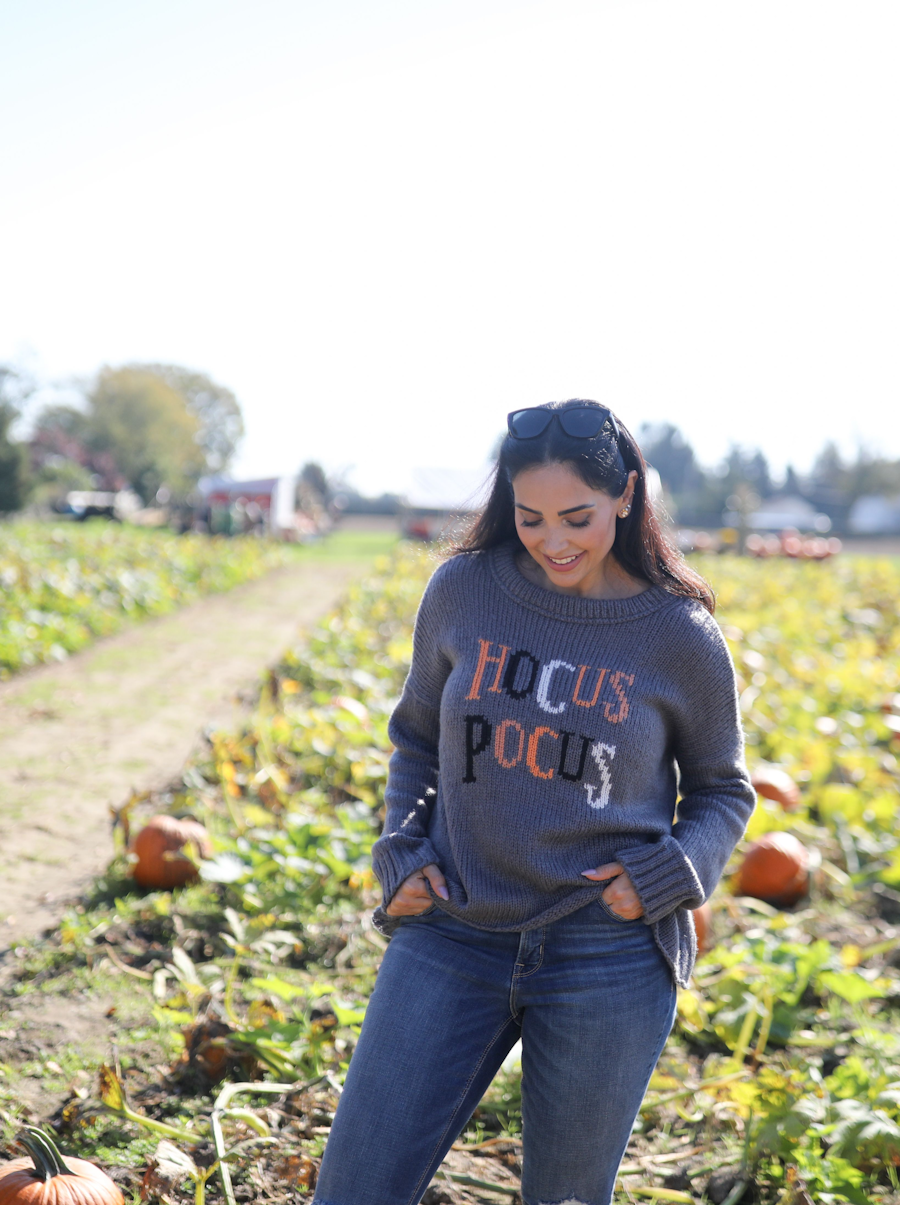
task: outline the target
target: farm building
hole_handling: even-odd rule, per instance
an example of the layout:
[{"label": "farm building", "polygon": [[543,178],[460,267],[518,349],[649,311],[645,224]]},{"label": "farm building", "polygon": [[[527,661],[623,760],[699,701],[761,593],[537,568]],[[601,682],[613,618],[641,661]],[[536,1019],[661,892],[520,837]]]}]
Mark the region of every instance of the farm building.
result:
[{"label": "farm building", "polygon": [[298,509],[298,480],[296,476],[284,476],[241,481],[236,481],[223,477],[201,478],[198,488],[200,499],[194,510],[196,528],[204,527],[213,533],[234,534],[253,531],[290,540],[301,540],[317,533],[318,529],[316,518]]},{"label": "farm building", "polygon": [[796,495],[773,495],[763,501],[758,509],[748,517],[748,526],[755,531],[765,531],[778,532],[789,528],[807,532],[825,533],[831,529],[832,523],[829,516],[816,510],[808,501]]},{"label": "farm building", "polygon": [[848,525],[852,533],[860,535],[893,535],[900,534],[900,497],[890,497],[875,495],[865,495],[857,499],[851,508]]}]

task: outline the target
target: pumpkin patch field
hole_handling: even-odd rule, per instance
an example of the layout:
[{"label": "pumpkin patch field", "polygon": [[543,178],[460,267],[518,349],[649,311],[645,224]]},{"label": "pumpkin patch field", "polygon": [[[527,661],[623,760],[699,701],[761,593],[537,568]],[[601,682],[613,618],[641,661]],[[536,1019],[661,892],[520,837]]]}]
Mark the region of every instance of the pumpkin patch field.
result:
[{"label": "pumpkin patch field", "polygon": [[0,524],[0,680],[23,668],[63,659],[98,637],[118,630],[125,621],[162,614],[205,594],[221,591],[296,560],[296,548],[251,537],[228,538],[133,527],[96,520],[83,523],[16,522]]},{"label": "pumpkin patch field", "polygon": [[[47,1161],[54,1157],[34,1128],[50,1137],[66,1163],[85,1158],[101,1166],[128,1202],[279,1202],[311,1200],[317,1167],[385,942],[369,920],[379,895],[369,864],[389,755],[387,720],[408,668],[414,612],[433,562],[417,550],[403,548],[266,676],[240,730],[209,733],[204,751],[165,792],[129,799],[116,811],[109,869],[45,939],[15,947],[0,985],[0,1120],[9,1160],[25,1153],[12,1143],[22,1131]],[[677,1022],[647,1095],[620,1173],[616,1202],[712,1202],[716,1205],[900,1202],[900,843],[896,822],[900,775],[900,566],[887,560],[837,559],[820,564],[721,558],[695,562],[718,590],[720,622],[737,664],[748,757],[759,791],[756,811],[704,919],[706,948],[689,989],[680,993]],[[424,1198],[427,1204],[517,1201],[521,1145],[520,1070],[512,1054]],[[160,815],[171,818],[141,842],[142,826]]]}]

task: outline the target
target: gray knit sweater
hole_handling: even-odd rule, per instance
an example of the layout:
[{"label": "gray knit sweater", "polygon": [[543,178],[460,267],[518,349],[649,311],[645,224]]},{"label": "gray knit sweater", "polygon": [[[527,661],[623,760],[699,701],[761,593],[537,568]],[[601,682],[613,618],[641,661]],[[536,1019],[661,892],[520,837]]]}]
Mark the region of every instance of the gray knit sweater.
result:
[{"label": "gray knit sweater", "polygon": [[[440,909],[479,929],[514,932],[547,925],[597,898],[607,886],[582,878],[582,871],[616,860],[628,871],[656,940],[680,986],[687,984],[697,952],[691,912],[712,892],[756,800],[746,773],[732,661],[717,624],[704,608],[655,586],[628,600],[596,600],[551,591],[527,581],[516,565],[514,548],[456,556],[438,567],[426,589],[416,621],[412,666],[388,730],[396,749],[390,761],[384,832],[373,848],[373,863],[387,904],[405,877],[432,862],[446,875],[450,900],[433,899]],[[397,924],[381,908],[375,922],[387,933]]]}]

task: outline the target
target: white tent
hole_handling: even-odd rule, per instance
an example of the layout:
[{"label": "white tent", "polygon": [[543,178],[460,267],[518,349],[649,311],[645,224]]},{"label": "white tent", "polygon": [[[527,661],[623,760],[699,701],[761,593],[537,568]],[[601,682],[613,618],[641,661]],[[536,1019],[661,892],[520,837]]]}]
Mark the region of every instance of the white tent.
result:
[{"label": "white tent", "polygon": [[478,469],[455,469],[418,467],[411,470],[411,483],[403,498],[405,505],[411,510],[460,514],[467,513],[480,509],[486,500],[487,492],[485,487],[491,471],[489,467]]}]

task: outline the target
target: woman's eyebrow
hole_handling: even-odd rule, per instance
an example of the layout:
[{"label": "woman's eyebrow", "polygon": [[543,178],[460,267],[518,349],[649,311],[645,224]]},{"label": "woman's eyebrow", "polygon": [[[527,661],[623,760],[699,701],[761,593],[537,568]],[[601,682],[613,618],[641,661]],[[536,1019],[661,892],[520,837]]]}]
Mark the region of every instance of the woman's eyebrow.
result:
[{"label": "woman's eyebrow", "polygon": [[[560,517],[586,509],[594,508],[596,504],[592,503],[587,503],[558,512],[558,517]],[[543,513],[521,503],[516,503],[516,508],[538,515]]]}]

